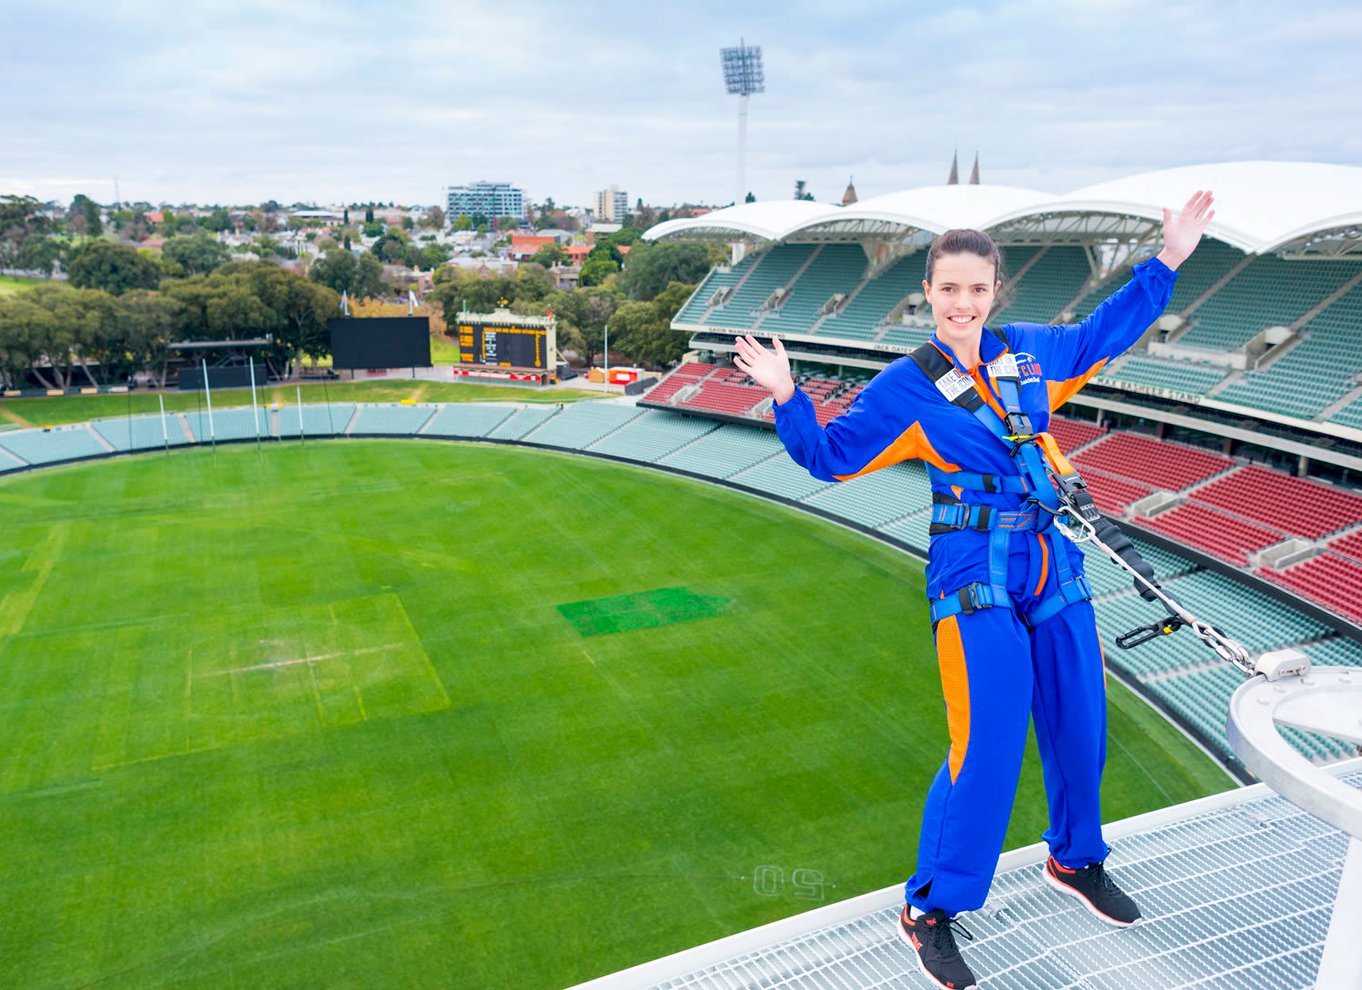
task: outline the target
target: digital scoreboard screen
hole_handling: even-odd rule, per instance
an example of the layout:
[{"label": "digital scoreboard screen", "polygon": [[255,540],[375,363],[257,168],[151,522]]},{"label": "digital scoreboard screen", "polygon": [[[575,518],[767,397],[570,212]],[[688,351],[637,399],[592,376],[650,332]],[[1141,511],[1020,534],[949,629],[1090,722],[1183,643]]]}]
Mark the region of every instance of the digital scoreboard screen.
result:
[{"label": "digital scoreboard screen", "polygon": [[548,331],[545,327],[527,326],[514,323],[491,323],[461,320],[456,324],[461,364],[545,370],[548,366]]},{"label": "digital scoreboard screen", "polygon": [[376,317],[372,318],[332,318],[328,320],[333,367],[337,369],[374,369],[431,367],[429,317]]}]

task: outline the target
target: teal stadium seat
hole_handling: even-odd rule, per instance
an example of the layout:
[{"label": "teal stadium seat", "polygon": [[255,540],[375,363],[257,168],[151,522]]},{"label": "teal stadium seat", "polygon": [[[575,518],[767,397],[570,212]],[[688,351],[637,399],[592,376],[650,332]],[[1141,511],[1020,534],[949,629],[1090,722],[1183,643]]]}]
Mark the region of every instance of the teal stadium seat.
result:
[{"label": "teal stadium seat", "polygon": [[748,271],[746,277],[725,303],[709,311],[703,320],[704,325],[725,327],[744,331],[754,329],[766,311],[761,306],[776,289],[786,286],[804,263],[816,249],[816,244],[782,244],[774,247],[762,254]]}]

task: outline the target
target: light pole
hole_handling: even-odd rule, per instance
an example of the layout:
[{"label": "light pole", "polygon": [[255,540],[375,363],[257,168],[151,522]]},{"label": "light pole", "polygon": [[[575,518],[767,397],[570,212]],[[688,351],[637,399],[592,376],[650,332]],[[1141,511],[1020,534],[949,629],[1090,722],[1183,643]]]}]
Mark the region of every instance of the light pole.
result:
[{"label": "light pole", "polygon": [[608,391],[609,379],[609,351],[608,346],[609,338],[608,319],[604,324],[604,346],[603,350],[604,368],[604,382],[607,386]]},{"label": "light pole", "polygon": [[760,46],[747,46],[741,38],[739,46],[721,49],[721,59],[727,92],[739,96],[739,120],[735,206],[745,201],[745,173],[747,102],[751,94],[764,92],[764,73]]}]

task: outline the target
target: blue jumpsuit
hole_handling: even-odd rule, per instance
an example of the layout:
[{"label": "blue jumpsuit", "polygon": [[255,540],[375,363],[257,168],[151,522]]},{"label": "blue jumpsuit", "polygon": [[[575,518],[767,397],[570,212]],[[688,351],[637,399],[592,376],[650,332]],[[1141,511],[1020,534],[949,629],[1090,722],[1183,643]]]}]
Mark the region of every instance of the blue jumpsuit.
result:
[{"label": "blue jumpsuit", "polygon": [[[1108,849],[1101,835],[1100,784],[1105,759],[1106,709],[1104,664],[1090,601],[1075,601],[1033,624],[1027,616],[1056,593],[1057,572],[1050,555],[1066,554],[1073,574],[1082,576],[1083,555],[1075,545],[1031,530],[1006,534],[1006,585],[1011,607],[987,607],[940,619],[935,636],[950,739],[949,755],[932,783],[925,805],[915,874],[905,883],[906,900],[925,911],[941,908],[951,915],[983,906],[1002,846],[1019,777],[1028,723],[1034,718],[1051,824],[1044,837],[1058,863],[1075,869],[1105,859]],[[960,497],[941,472],[966,471],[1016,478],[1020,460],[976,417],[948,400],[909,357],[895,360],[871,381],[846,413],[819,427],[810,399],[801,391],[775,409],[777,433],[793,459],[820,480],[845,480],[909,459],[920,458],[933,467],[933,492]],[[984,366],[1010,351],[1019,366],[1021,406],[1037,434],[1047,428],[1051,415],[1110,360],[1132,345],[1168,306],[1176,274],[1153,258],[1135,267],[1130,280],[1080,323],[1062,326],[1010,323],[1001,329],[1007,344],[987,330],[981,337],[981,366],[964,369],[945,346],[936,344],[992,408],[1002,411],[1000,392]],[[963,529],[932,536],[926,573],[928,596],[941,600],[976,582],[989,583],[989,533]],[[1021,510],[1025,494],[969,491],[967,502]]]}]

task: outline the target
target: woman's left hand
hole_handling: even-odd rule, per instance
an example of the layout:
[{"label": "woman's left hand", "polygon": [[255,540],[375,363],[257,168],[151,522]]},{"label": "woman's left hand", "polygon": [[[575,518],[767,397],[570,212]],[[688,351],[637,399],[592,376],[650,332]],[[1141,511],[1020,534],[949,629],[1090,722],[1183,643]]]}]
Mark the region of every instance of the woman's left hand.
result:
[{"label": "woman's left hand", "polygon": [[1205,229],[1216,212],[1211,208],[1214,200],[1211,192],[1197,190],[1175,217],[1168,207],[1163,208],[1163,234],[1164,246],[1158,256],[1161,261],[1175,271],[1191,254],[1199,242]]}]

